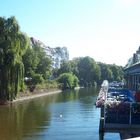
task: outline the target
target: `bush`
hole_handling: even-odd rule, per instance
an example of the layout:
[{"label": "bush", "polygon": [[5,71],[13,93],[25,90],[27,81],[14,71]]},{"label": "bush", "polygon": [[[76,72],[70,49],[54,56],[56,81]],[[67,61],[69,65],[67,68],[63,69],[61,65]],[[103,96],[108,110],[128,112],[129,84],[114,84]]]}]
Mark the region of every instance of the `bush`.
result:
[{"label": "bush", "polygon": [[31,83],[34,85],[40,84],[44,82],[44,80],[41,74],[34,74],[32,77]]},{"label": "bush", "polygon": [[77,85],[78,87],[78,83],[79,81],[77,77],[71,73],[64,73],[60,75],[57,80],[59,84],[60,84],[62,89],[74,89]]}]

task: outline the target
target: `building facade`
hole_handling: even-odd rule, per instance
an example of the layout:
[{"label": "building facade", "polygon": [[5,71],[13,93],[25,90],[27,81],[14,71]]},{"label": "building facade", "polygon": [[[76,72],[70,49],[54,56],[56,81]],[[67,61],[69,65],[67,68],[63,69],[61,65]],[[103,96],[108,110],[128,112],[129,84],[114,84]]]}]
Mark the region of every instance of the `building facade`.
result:
[{"label": "building facade", "polygon": [[69,59],[69,53],[66,47],[58,47],[52,48],[48,46],[47,46],[42,42],[41,41],[36,39],[32,37],[30,39],[30,44],[33,48],[34,45],[37,45],[44,49],[44,50],[48,56],[52,61],[52,67],[55,68],[60,68],[60,65],[62,61],[68,61]]},{"label": "building facade", "polygon": [[130,58],[127,64],[124,69],[125,76],[126,82],[127,89],[128,88],[132,90],[136,91],[140,90],[140,46],[139,49],[136,51],[137,52],[132,55],[134,56]]}]

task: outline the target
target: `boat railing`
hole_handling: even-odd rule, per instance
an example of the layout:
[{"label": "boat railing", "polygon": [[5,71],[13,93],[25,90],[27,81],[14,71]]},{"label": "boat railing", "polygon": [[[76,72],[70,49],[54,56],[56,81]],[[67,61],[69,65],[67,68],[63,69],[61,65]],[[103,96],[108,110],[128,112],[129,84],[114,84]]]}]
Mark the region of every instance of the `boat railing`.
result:
[{"label": "boat railing", "polygon": [[140,103],[135,103],[125,102],[127,103],[114,102],[110,101],[112,102],[106,102],[104,105],[104,124],[119,124],[140,125]]}]

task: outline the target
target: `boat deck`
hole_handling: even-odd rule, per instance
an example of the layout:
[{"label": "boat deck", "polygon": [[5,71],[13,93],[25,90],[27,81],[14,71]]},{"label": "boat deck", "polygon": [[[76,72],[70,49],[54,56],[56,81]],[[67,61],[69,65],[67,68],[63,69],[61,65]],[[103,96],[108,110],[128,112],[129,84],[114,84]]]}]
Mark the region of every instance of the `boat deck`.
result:
[{"label": "boat deck", "polygon": [[99,128],[99,132],[102,133],[107,132],[120,133],[121,140],[122,139],[126,139],[135,137],[140,136],[140,103],[135,101],[134,98],[133,93],[127,89],[117,89],[113,87],[109,88],[109,83],[108,85],[106,81],[101,88],[99,95],[97,99],[96,106],[101,108],[100,123]]}]

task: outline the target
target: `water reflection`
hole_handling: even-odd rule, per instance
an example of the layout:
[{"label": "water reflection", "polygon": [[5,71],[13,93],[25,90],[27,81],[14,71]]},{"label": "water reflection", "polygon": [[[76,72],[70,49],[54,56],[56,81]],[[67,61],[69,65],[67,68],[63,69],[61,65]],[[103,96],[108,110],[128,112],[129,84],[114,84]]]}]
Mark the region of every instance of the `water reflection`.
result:
[{"label": "water reflection", "polygon": [[79,91],[80,90],[68,90],[64,92],[62,92],[62,94],[57,98],[56,102],[66,102],[75,100],[79,98],[79,93],[78,95]]},{"label": "water reflection", "polygon": [[[41,99],[39,100],[25,101],[23,105],[23,103],[14,104],[11,106],[1,106],[0,109],[0,139],[3,140],[21,140],[23,136],[24,135],[30,133],[35,133],[42,130],[36,128],[39,126],[46,125],[48,126],[50,121],[50,112],[46,110],[46,105],[49,103],[45,102],[42,102]],[[49,120],[45,122],[44,121],[44,120]],[[35,103],[38,102],[40,103]]]},{"label": "water reflection", "polygon": [[52,140],[73,140],[71,139],[78,140],[78,139],[85,140],[97,140],[102,137],[98,135],[99,119],[99,109],[95,108],[94,104],[98,93],[95,89],[91,88],[92,89],[83,89],[63,92],[63,93],[51,95],[34,99],[33,100],[16,103],[10,106],[0,106],[0,139],[3,140],[47,140],[45,139]]}]

